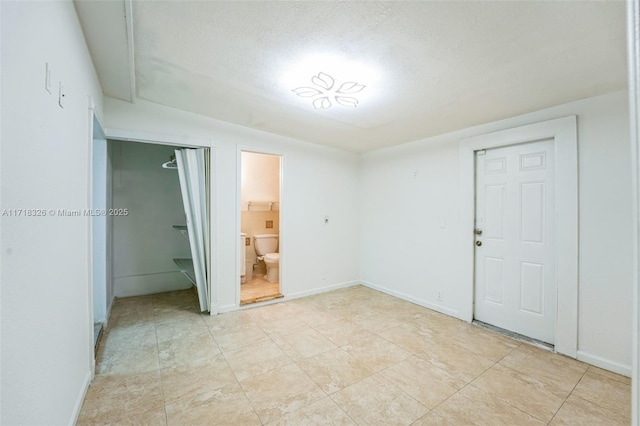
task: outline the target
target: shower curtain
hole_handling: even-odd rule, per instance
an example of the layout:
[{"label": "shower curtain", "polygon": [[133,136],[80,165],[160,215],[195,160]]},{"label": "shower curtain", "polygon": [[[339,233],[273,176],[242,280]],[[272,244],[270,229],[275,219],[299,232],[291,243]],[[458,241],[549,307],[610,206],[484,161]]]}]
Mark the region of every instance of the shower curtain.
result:
[{"label": "shower curtain", "polygon": [[209,197],[210,173],[210,162],[209,149],[205,148],[197,149],[177,149],[175,152],[182,196],[187,222],[187,226],[196,282],[198,297],[201,311],[211,311],[211,288],[210,283],[211,277],[209,225],[210,221],[210,201]]}]

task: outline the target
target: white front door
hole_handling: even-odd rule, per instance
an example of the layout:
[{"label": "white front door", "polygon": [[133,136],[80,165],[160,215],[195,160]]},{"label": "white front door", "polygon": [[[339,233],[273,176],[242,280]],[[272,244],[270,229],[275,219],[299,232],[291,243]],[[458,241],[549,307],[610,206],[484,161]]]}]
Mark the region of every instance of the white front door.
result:
[{"label": "white front door", "polygon": [[533,338],[553,344],[555,339],[556,302],[555,252],[554,159],[554,141],[551,139],[476,152],[476,198],[475,301],[474,316],[477,320]]}]

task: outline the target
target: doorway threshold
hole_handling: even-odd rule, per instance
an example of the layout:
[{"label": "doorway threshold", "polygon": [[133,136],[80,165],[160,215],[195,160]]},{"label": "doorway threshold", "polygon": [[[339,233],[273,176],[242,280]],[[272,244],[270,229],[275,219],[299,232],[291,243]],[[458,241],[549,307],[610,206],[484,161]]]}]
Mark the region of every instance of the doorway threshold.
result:
[{"label": "doorway threshold", "polygon": [[546,342],[532,338],[486,323],[477,320],[473,320],[472,325],[489,330],[521,342],[526,343],[539,348],[553,352],[555,351],[555,346]]},{"label": "doorway threshold", "polygon": [[282,294],[278,293],[276,294],[268,295],[241,300],[240,302],[240,306],[271,300],[285,297]]}]

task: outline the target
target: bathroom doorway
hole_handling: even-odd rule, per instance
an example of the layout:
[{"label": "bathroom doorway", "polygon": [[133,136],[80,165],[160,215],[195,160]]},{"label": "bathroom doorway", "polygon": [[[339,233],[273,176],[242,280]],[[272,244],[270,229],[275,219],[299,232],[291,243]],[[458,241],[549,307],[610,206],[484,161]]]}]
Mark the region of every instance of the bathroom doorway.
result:
[{"label": "bathroom doorway", "polygon": [[280,209],[282,156],[248,151],[241,151],[240,167],[241,171],[240,193],[241,203],[241,231],[239,244],[238,263],[240,279],[240,306],[283,297],[281,293],[280,254]]}]

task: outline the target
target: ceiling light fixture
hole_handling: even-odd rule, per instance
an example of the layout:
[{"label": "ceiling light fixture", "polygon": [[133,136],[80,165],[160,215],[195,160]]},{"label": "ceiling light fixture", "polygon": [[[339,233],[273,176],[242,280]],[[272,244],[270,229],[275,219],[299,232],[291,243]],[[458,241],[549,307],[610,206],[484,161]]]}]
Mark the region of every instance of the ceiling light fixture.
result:
[{"label": "ceiling light fixture", "polygon": [[362,91],[366,86],[356,82],[345,82],[340,85],[336,84],[336,80],[330,75],[324,72],[320,72],[311,78],[311,82],[314,86],[304,86],[296,88],[292,90],[297,96],[304,97],[313,98],[312,104],[317,109],[327,109],[331,107],[334,102],[342,106],[356,108],[360,101],[353,95]]},{"label": "ceiling light fixture", "polygon": [[[370,106],[372,99],[380,97],[379,84],[381,78],[378,68],[364,61],[342,53],[313,53],[299,58],[292,63],[288,63],[281,76],[281,85],[293,98],[310,103],[316,110],[337,110],[354,109],[358,107]],[[371,89],[376,86],[375,92]]]}]

